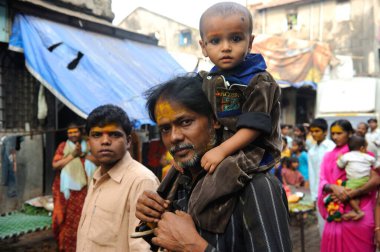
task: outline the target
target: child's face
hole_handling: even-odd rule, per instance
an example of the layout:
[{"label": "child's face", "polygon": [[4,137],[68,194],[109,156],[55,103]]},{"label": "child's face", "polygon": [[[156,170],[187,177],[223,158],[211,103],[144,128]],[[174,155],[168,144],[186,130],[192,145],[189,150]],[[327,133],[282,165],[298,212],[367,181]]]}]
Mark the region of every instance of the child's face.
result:
[{"label": "child's face", "polygon": [[229,70],[240,64],[251,50],[254,37],[249,32],[249,19],[241,14],[232,14],[227,17],[219,16],[210,16],[205,18],[202,25],[203,31],[203,39],[199,41],[203,53],[205,57],[209,57],[212,62],[219,68],[222,70]]},{"label": "child's face", "polygon": [[291,167],[289,167],[293,170],[297,170],[299,166],[299,162],[291,162],[291,166],[290,164]]},{"label": "child's face", "polygon": [[292,145],[291,149],[292,151],[293,152],[297,152],[299,149],[299,145],[295,142],[293,140]]}]

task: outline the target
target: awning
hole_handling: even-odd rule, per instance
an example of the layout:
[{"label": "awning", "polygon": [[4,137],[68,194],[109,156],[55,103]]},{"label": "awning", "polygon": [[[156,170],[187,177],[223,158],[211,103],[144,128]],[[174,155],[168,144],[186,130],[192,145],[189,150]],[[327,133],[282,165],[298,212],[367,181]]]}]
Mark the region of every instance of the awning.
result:
[{"label": "awning", "polygon": [[142,93],[153,86],[185,72],[183,68],[175,61],[165,49],[155,46],[137,42],[115,38],[100,34],[83,30],[37,17],[27,15],[17,14],[14,20],[9,46],[11,50],[24,52],[25,56],[27,69],[47,88],[61,101],[72,110],[84,118],[96,107],[103,104],[114,104],[123,108],[131,118],[143,123],[151,123],[145,108],[145,100]]}]

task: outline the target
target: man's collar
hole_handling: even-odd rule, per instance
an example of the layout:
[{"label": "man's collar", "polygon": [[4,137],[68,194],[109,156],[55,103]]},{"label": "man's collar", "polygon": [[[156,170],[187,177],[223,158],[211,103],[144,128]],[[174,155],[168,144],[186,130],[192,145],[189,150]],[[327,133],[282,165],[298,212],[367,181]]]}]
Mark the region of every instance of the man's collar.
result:
[{"label": "man's collar", "polygon": [[106,174],[113,180],[118,183],[120,183],[125,174],[126,170],[127,170],[126,167],[128,167],[128,162],[129,164],[132,160],[130,153],[127,151],[123,158],[118,161],[112,168],[107,171],[106,172],[105,174],[101,175],[101,167],[99,167],[94,174],[93,179],[96,181],[98,181]]}]

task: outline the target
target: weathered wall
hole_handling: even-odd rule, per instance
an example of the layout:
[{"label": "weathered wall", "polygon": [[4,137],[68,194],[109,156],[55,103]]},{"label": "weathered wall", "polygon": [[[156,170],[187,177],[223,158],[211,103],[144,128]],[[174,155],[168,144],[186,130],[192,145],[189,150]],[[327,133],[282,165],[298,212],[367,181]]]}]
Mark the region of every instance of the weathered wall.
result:
[{"label": "weathered wall", "polygon": [[[338,4],[336,0],[328,0],[326,1],[319,1],[298,5],[287,5],[275,8],[268,9],[255,13],[254,23],[255,33],[278,34],[278,35],[294,37],[307,40],[317,40],[329,43],[332,49],[335,54],[351,56],[354,62],[354,66],[356,74],[361,75],[380,75],[379,63],[380,33],[380,18],[378,14],[380,1],[366,0],[353,0]],[[297,12],[297,26],[291,30],[287,30],[286,14],[292,12]]]},{"label": "weathered wall", "polygon": [[79,11],[94,15],[100,17],[101,17],[109,21],[112,21],[114,17],[111,7],[112,0],[45,0],[46,2],[53,3],[58,5],[70,7],[75,6]]},{"label": "weathered wall", "polygon": [[[147,10],[138,8],[133,12],[124,20],[119,24],[119,27],[132,31],[143,34],[151,36],[155,36],[159,41],[159,45],[165,47],[169,51],[177,51],[187,53],[191,53],[196,55],[200,57],[202,56],[201,50],[198,42],[200,38],[198,30],[185,25],[179,23],[175,21],[148,11]],[[180,46],[179,41],[180,31],[191,30],[191,44],[187,46]]]}]

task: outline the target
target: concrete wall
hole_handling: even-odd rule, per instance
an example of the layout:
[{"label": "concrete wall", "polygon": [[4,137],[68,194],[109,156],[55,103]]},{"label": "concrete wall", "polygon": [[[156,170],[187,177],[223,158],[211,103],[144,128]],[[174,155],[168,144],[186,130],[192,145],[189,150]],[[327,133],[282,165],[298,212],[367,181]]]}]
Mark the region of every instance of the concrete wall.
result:
[{"label": "concrete wall", "polygon": [[[157,14],[153,13],[142,8],[138,8],[119,24],[119,27],[132,31],[143,34],[147,35],[154,36],[159,40],[159,45],[165,47],[169,51],[175,51],[194,54],[199,57],[202,57],[201,49],[198,42],[200,38],[198,30]],[[188,30],[191,31],[192,38],[191,39],[191,44],[187,46],[180,46],[179,41],[180,32]]]},{"label": "concrete wall", "polygon": [[[310,3],[301,3],[297,5],[290,4],[254,12],[254,23],[255,33],[275,34],[309,40],[316,40],[328,43],[335,54],[351,56],[354,62],[355,71],[357,75],[380,75],[379,62],[380,34],[380,22],[379,9],[380,1],[376,0],[356,0],[344,1],[339,3],[335,0],[328,0],[324,1],[314,1]],[[291,30],[287,29],[286,13],[297,12],[297,25]]]},{"label": "concrete wall", "polygon": [[17,171],[16,176],[18,193],[17,197],[9,198],[7,195],[7,187],[0,184],[0,214],[18,209],[19,209],[26,200],[39,196],[42,196],[43,190],[43,140],[42,135],[36,135],[32,137],[28,136],[24,137],[24,140],[21,144],[21,149],[17,153]]}]

